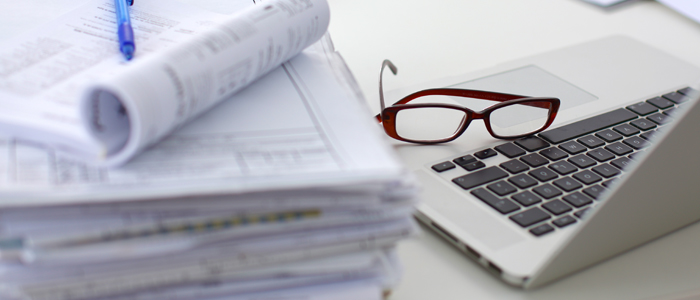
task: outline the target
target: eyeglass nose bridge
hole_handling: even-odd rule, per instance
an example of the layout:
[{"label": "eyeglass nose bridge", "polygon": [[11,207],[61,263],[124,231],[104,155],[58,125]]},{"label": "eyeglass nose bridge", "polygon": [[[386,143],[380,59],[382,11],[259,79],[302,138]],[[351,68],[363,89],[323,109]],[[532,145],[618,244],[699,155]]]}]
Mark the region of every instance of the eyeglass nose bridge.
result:
[{"label": "eyeglass nose bridge", "polygon": [[492,129],[490,120],[490,116],[491,110],[488,110],[479,112],[473,111],[465,107],[461,107],[470,117],[469,122],[464,125],[461,129],[459,134],[455,136],[455,139],[465,132],[470,125],[473,120],[481,120],[488,131],[491,133]]},{"label": "eyeglass nose bridge", "polygon": [[493,130],[491,124],[490,115],[493,110],[489,109],[479,112],[473,112],[472,116],[473,120],[481,120],[489,133],[493,136]]}]

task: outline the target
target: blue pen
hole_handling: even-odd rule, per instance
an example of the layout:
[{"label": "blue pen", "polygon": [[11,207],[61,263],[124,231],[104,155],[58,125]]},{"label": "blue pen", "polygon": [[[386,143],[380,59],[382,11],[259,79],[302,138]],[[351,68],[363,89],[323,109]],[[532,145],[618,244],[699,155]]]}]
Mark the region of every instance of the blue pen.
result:
[{"label": "blue pen", "polygon": [[135,47],[134,36],[133,30],[131,26],[130,15],[129,16],[128,6],[133,5],[133,0],[115,0],[115,8],[117,17],[118,35],[120,46],[120,50],[123,54],[126,60],[131,60],[135,51]]}]

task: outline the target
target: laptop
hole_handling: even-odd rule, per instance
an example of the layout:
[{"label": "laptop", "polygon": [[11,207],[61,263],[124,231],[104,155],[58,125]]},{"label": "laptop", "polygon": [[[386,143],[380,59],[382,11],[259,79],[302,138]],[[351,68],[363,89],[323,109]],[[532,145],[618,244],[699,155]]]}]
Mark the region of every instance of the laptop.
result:
[{"label": "laptop", "polygon": [[540,97],[558,97],[562,105],[554,124],[545,131],[532,137],[512,141],[494,140],[476,120],[463,136],[451,143],[435,145],[396,144],[396,150],[423,185],[422,202],[417,208],[416,218],[508,284],[528,289],[540,286],[664,235],[700,219],[700,202],[693,188],[698,182],[700,138],[700,107],[696,100],[700,69],[641,42],[622,36],[612,36],[506,63],[487,70],[425,84],[388,95],[389,101],[423,88],[444,86],[492,91]]}]

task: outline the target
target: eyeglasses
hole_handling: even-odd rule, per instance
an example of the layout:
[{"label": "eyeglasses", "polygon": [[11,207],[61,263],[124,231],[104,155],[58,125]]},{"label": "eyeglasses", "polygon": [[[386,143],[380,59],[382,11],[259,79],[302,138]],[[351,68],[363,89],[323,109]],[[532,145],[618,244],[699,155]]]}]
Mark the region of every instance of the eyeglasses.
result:
[{"label": "eyeglasses", "polygon": [[[488,132],[495,138],[504,139],[514,139],[534,134],[543,131],[552,124],[560,106],[560,99],[548,97],[532,97],[475,90],[447,88],[428,89],[416,92],[403,98],[390,107],[385,107],[382,78],[384,69],[388,66],[395,76],[398,70],[390,60],[384,60],[380,73],[379,85],[381,112],[375,117],[383,126],[385,131],[390,137],[402,141],[423,144],[432,144],[448,142],[454,140],[462,134],[474,119],[483,119]],[[459,101],[465,98],[472,98],[499,102],[480,111],[475,111],[460,105],[445,103]]]}]

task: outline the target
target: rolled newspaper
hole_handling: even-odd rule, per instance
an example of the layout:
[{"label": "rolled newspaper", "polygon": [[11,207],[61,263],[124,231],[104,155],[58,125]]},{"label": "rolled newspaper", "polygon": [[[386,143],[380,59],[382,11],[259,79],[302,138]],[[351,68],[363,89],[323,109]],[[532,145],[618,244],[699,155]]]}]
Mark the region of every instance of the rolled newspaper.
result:
[{"label": "rolled newspaper", "polygon": [[269,0],[243,11],[185,42],[137,62],[112,77],[91,85],[85,92],[81,100],[81,120],[91,136],[101,145],[99,162],[108,166],[117,166],[123,164],[148,146],[160,140],[173,130],[206,111],[297,54],[323,36],[329,26],[330,12],[326,0]]}]

